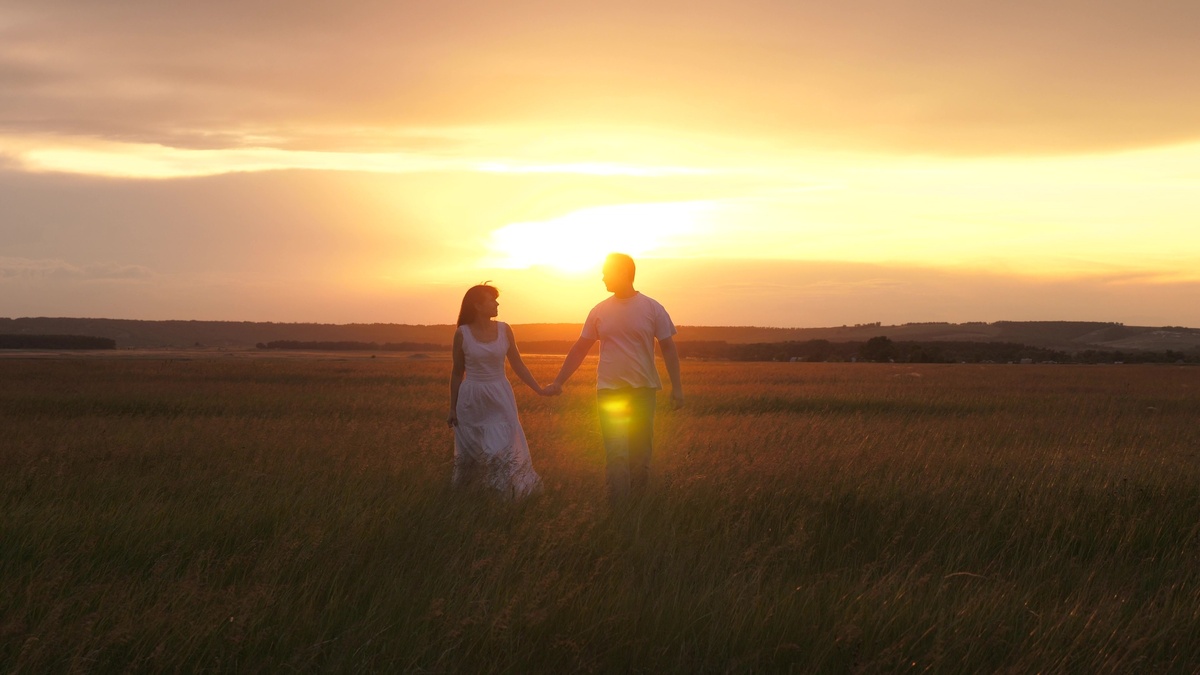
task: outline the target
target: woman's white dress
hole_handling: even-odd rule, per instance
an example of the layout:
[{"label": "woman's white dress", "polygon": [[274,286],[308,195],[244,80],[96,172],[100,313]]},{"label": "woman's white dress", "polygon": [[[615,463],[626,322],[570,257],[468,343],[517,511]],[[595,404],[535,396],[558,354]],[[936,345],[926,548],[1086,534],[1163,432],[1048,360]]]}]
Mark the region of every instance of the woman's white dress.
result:
[{"label": "woman's white dress", "polygon": [[506,375],[505,364],[508,345],[506,324],[498,321],[498,339],[485,343],[477,342],[468,326],[459,326],[465,360],[465,376],[460,386],[456,412],[454,467],[452,482],[456,486],[479,482],[509,498],[520,498],[538,491],[542,481],[533,469],[527,441],[518,416],[515,395]]}]

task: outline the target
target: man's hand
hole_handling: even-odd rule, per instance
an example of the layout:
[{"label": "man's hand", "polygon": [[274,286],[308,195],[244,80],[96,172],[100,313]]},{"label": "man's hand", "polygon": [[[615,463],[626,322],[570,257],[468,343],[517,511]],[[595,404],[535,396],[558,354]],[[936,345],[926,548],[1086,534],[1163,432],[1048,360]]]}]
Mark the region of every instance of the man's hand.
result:
[{"label": "man's hand", "polygon": [[671,405],[673,410],[678,410],[684,407],[684,399],[682,391],[677,388],[671,390],[670,399],[671,397]]},{"label": "man's hand", "polygon": [[548,396],[556,396],[561,395],[562,391],[562,385],[556,382],[554,382],[543,388],[543,395]]},{"label": "man's hand", "polygon": [[456,413],[452,412],[447,416],[447,421],[448,427],[452,428],[456,426],[458,422]]}]

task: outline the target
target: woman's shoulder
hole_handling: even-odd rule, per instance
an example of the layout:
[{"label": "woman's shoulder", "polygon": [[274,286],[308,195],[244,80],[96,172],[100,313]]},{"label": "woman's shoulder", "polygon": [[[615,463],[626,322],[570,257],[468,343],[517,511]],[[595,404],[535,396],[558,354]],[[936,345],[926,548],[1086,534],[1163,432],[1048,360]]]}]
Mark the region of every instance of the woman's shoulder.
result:
[{"label": "woman's shoulder", "polygon": [[505,339],[510,345],[515,343],[515,335],[510,325],[505,322],[499,322],[499,332],[504,335]]}]

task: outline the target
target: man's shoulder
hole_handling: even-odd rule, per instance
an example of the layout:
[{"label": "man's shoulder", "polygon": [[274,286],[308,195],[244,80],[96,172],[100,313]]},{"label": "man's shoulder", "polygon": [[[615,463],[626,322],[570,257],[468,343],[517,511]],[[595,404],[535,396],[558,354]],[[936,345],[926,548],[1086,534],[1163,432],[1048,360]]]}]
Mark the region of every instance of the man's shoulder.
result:
[{"label": "man's shoulder", "polygon": [[662,304],[653,298],[649,296],[639,292],[639,296],[643,299],[643,301],[657,308],[663,308]]},{"label": "man's shoulder", "polygon": [[663,304],[639,291],[634,297],[623,299],[615,296],[611,296],[597,303],[590,312],[589,316],[611,315],[620,316],[627,316],[631,314],[639,314],[643,312],[666,312]]},{"label": "man's shoulder", "polygon": [[589,318],[603,312],[606,308],[611,307],[612,296],[595,304],[589,312]]},{"label": "man's shoulder", "polygon": [[644,294],[639,293],[638,297],[640,309],[637,311],[653,315],[669,315],[665,307],[659,302],[653,298]]}]

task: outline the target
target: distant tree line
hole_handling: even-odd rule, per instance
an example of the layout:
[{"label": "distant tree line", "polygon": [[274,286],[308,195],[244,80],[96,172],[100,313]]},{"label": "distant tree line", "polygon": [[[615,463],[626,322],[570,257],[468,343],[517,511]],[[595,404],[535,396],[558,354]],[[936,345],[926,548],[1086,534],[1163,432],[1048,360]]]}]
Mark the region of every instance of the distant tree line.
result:
[{"label": "distant tree line", "polygon": [[809,362],[852,361],[915,363],[1019,363],[1026,360],[1041,363],[1179,363],[1200,363],[1200,352],[1186,353],[1169,350],[1132,352],[1089,350],[1074,353],[1008,342],[932,341],[892,341],[884,335],[865,341],[832,342],[825,340],[796,341],[772,343],[733,344],[721,341],[677,342],[681,357],[741,361],[802,361]]},{"label": "distant tree line", "polygon": [[[1037,363],[1200,363],[1200,352],[1187,353],[1174,351],[1104,351],[1092,349],[1075,353],[1008,342],[936,341],[893,341],[885,336],[878,336],[865,341],[833,342],[825,339],[763,343],[731,343],[724,341],[676,341],[680,357],[687,358],[737,361],[872,362],[921,363],[1020,363],[1027,360]],[[450,345],[418,342],[383,343],[352,341],[310,341],[280,340],[257,344],[258,349],[328,351],[364,351],[445,352],[451,349]],[[523,353],[563,355],[576,343],[572,340],[521,342],[520,346]]]},{"label": "distant tree line", "polygon": [[960,362],[975,363],[1019,363],[1023,361],[1064,363],[1072,360],[1069,352],[1010,342],[983,342],[957,341],[933,342],[903,341],[893,342],[885,336],[878,336],[867,341],[860,349],[860,356],[863,360],[875,362],[932,363],[956,363]]},{"label": "distant tree line", "polygon": [[[355,341],[313,341],[279,340],[256,344],[259,349],[329,351],[409,351],[414,352],[429,351],[434,352],[451,350],[452,346],[447,344],[412,342],[383,343]],[[522,352],[530,354],[544,354],[565,355],[575,343],[575,341],[551,340],[549,341],[527,341],[518,343]]]},{"label": "distant tree line", "polygon": [[15,334],[0,334],[0,349],[68,349],[91,350],[109,350],[116,349],[116,341],[108,338],[78,335],[37,335]]},{"label": "distant tree line", "polygon": [[435,351],[449,351],[452,346],[440,344],[419,342],[405,342],[385,343],[350,341],[307,341],[279,340],[256,344],[257,349],[294,350],[331,351],[393,351],[412,352]]},{"label": "distant tree line", "polygon": [[[519,341],[519,347],[522,353],[531,354],[558,355],[565,355],[576,344],[576,340],[543,340],[541,341]],[[589,353],[593,354],[598,353],[598,345],[594,345]]]}]

